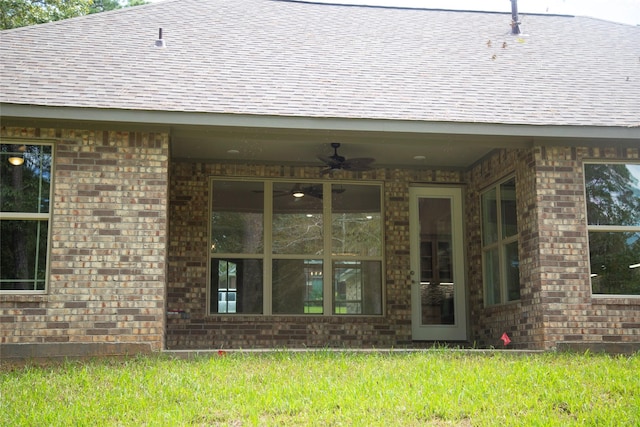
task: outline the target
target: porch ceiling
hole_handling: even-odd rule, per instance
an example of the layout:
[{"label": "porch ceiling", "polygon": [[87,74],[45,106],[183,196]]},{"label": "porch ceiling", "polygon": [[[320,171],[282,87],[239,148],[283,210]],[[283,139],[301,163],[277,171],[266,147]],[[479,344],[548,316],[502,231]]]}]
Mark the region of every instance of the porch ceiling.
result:
[{"label": "porch ceiling", "polygon": [[171,155],[173,159],[286,165],[290,164],[324,166],[317,156],[333,155],[332,142],[340,142],[339,154],[347,158],[367,157],[376,159],[373,167],[423,168],[427,167],[448,168],[467,168],[493,150],[501,148],[529,148],[535,146],[602,146],[636,147],[640,138],[638,128],[616,128],[556,126],[552,127],[495,125],[467,123],[436,123],[368,120],[343,122],[339,119],[331,119],[327,122],[310,121],[309,127],[301,126],[301,122],[285,123],[286,127],[277,127],[287,118],[277,118],[273,124],[262,126],[252,120],[247,126],[229,125],[204,126],[191,124],[171,126]]},{"label": "porch ceiling", "polygon": [[338,151],[345,158],[370,157],[376,159],[373,167],[400,167],[407,168],[433,166],[448,168],[466,168],[497,147],[523,148],[531,145],[531,138],[499,136],[442,134],[426,134],[406,132],[383,132],[336,130],[211,127],[173,127],[171,134],[171,153],[173,159],[198,160],[289,165],[289,164],[325,166],[317,157],[334,154],[329,143],[338,142],[342,144]]}]

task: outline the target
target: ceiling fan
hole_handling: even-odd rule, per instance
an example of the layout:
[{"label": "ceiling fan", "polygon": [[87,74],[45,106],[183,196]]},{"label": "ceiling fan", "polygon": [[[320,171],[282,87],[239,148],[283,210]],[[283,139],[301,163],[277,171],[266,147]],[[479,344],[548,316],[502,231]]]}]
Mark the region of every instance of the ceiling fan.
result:
[{"label": "ceiling fan", "polygon": [[337,170],[360,171],[364,171],[372,169],[371,164],[376,160],[372,158],[354,158],[348,159],[338,154],[338,149],[341,144],[339,143],[331,143],[331,146],[334,150],[334,154],[330,156],[318,156],[318,159],[324,162],[329,167],[321,171],[322,176]]}]

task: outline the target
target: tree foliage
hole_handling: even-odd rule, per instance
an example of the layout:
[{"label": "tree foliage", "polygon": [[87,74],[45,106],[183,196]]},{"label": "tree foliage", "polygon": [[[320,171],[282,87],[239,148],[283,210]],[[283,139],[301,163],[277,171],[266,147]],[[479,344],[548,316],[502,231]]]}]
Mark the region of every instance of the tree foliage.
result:
[{"label": "tree foliage", "polygon": [[0,0],[0,23],[3,29],[8,29],[60,20],[88,14],[93,0]]},{"label": "tree foliage", "polygon": [[135,6],[148,3],[144,0],[0,0],[0,29],[8,29],[38,24],[66,19],[84,15],[91,13],[96,13],[110,10],[119,9],[123,7]]},{"label": "tree foliage", "polygon": [[147,4],[147,1],[143,0],[92,0],[92,4],[90,9],[90,13],[96,13],[118,9],[125,7],[139,6],[140,5]]}]

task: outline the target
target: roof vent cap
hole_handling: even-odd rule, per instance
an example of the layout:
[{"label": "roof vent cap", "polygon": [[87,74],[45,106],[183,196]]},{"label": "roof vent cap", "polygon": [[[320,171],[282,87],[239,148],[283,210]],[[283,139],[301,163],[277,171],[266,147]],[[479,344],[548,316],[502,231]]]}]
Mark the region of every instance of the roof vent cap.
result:
[{"label": "roof vent cap", "polygon": [[166,46],[166,44],[164,40],[163,41],[162,28],[159,28],[159,36],[157,40],[155,42],[155,46],[161,48],[165,48]]},{"label": "roof vent cap", "polygon": [[511,0],[512,10],[512,17],[511,28],[512,26],[511,33],[514,35],[518,35],[521,33],[520,26],[521,22],[519,21],[517,0]]}]

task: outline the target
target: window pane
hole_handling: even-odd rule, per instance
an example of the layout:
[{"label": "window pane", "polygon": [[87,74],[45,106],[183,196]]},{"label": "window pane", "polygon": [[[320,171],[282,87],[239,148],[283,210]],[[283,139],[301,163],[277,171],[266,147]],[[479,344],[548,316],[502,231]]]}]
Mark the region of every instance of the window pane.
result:
[{"label": "window pane", "polygon": [[497,207],[497,191],[494,187],[493,189],[483,194],[481,202],[482,206],[483,246],[490,245],[498,240]]},{"label": "window pane", "polygon": [[264,187],[262,183],[256,182],[213,181],[212,206],[211,251],[215,253],[228,253],[259,254],[263,253],[264,195]]},{"label": "window pane", "polygon": [[498,304],[501,302],[500,291],[500,282],[499,259],[497,248],[485,252],[484,257],[484,266],[483,270],[484,274],[484,278],[486,299],[485,304],[488,305]]},{"label": "window pane", "polygon": [[322,260],[281,260],[273,260],[273,314],[323,314],[323,280],[322,271],[323,265]]},{"label": "window pane", "polygon": [[607,225],[640,226],[640,165],[624,164],[585,164],[585,179],[588,225]]},{"label": "window pane", "polygon": [[376,315],[382,313],[381,274],[381,263],[378,261],[350,261],[335,261],[333,265],[333,276],[334,310],[334,314],[361,314]]},{"label": "window pane", "polygon": [[[1,144],[0,149],[0,211],[9,212],[49,213],[52,152],[52,145],[27,145]],[[15,159],[19,159],[23,163],[18,164]]]},{"label": "window pane", "polygon": [[640,233],[620,232],[589,232],[590,261],[591,269],[592,290],[593,294],[607,294],[640,295]]},{"label": "window pane", "polygon": [[517,234],[517,224],[516,201],[515,179],[510,179],[510,180],[500,185],[501,210],[502,228],[502,239]]},{"label": "window pane", "polygon": [[335,184],[331,185],[332,193],[332,250],[334,254],[345,255],[378,256],[382,255],[382,223],[380,195],[380,186],[366,185],[350,185]]},{"label": "window pane", "polygon": [[22,221],[2,220],[0,224],[0,243],[1,247],[0,266],[0,290],[44,290],[46,277],[46,263],[48,227],[48,221]]},{"label": "window pane", "polygon": [[505,256],[506,266],[505,264],[506,272],[507,300],[512,301],[520,299],[520,289],[519,266],[518,242],[513,242],[505,246]]},{"label": "window pane", "polygon": [[212,313],[226,313],[261,314],[263,310],[263,268],[262,260],[256,259],[212,259],[211,266],[211,302],[210,309]]},{"label": "window pane", "polygon": [[272,233],[273,247],[272,252],[276,254],[305,254],[320,255],[323,251],[323,203],[323,189],[322,184],[275,183],[273,187],[273,218]]}]

